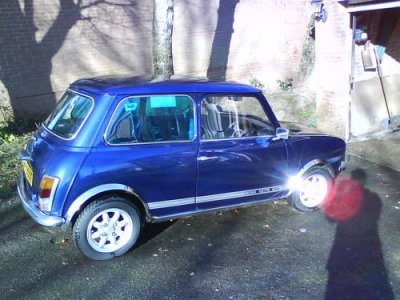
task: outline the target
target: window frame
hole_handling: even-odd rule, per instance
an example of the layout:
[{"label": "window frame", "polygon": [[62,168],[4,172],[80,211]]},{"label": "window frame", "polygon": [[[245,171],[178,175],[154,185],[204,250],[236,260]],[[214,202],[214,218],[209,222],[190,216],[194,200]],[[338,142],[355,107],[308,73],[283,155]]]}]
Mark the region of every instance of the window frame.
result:
[{"label": "window frame", "polygon": [[[105,143],[109,146],[117,147],[128,146],[142,145],[155,144],[180,143],[186,143],[195,141],[197,138],[197,108],[196,103],[193,98],[193,97],[187,94],[149,94],[145,95],[134,95],[124,96],[118,103],[112,113],[108,121],[108,123],[103,135],[103,139]],[[192,140],[175,140],[165,141],[143,142],[126,143],[120,144],[110,143],[107,139],[107,134],[112,121],[115,114],[120,107],[126,99],[131,98],[142,98],[147,97],[145,98],[156,97],[161,97],[164,96],[171,96],[176,97],[183,96],[187,97],[192,101],[193,109],[193,128],[194,132]]]},{"label": "window frame", "polygon": [[[226,93],[213,93],[207,94],[201,96],[199,100],[199,124],[201,129],[203,120],[201,113],[202,104],[204,99],[210,97],[244,97],[255,98],[259,103],[270,123],[272,127],[276,130],[276,126],[270,116],[269,112],[266,108],[263,100],[255,94],[241,93],[236,94]],[[200,133],[199,138],[201,142],[213,142],[220,141],[239,140],[254,139],[262,137],[271,137],[276,135],[274,134],[269,134],[253,136],[236,137],[232,137],[215,139],[216,138],[210,139],[206,139],[202,138],[202,134]]]},{"label": "window frame", "polygon": [[[90,100],[91,102],[91,108],[75,133],[70,137],[69,138],[63,137],[55,133],[50,129],[46,126],[45,122],[47,122],[47,118],[46,120],[43,124],[43,128],[48,132],[54,136],[61,139],[66,141],[70,141],[74,140],[88,119],[94,109],[95,105],[95,102],[93,97],[83,93],[74,90],[70,88],[68,88],[64,93],[63,95],[57,103],[56,107],[57,107],[60,101],[68,91],[86,98]],[[53,112],[47,117],[49,118],[50,116]]]}]

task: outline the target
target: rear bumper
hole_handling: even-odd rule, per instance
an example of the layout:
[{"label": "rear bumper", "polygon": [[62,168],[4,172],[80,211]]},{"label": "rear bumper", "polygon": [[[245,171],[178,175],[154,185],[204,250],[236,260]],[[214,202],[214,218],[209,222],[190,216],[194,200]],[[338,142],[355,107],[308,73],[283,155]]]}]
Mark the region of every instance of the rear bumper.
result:
[{"label": "rear bumper", "polygon": [[24,184],[23,173],[19,177],[17,185],[17,189],[21,204],[27,213],[38,223],[45,226],[59,226],[65,224],[65,219],[61,217],[47,215],[35,206],[34,204],[26,193]]}]

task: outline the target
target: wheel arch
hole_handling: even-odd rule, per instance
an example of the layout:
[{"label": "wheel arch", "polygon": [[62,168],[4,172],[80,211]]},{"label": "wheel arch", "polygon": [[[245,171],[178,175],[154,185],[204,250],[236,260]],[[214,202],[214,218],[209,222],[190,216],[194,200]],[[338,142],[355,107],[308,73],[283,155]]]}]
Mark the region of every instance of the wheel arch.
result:
[{"label": "wheel arch", "polygon": [[316,166],[326,167],[331,176],[334,177],[334,172],[332,168],[328,163],[321,159],[313,159],[307,163],[300,169],[296,175],[297,177],[301,177],[302,176],[313,167]]},{"label": "wheel arch", "polygon": [[65,223],[63,227],[66,231],[72,224],[72,227],[80,212],[88,205],[95,200],[106,196],[113,195],[117,195],[135,203],[140,212],[145,220],[149,220],[151,216],[149,212],[148,206],[143,200],[133,189],[128,186],[121,184],[105,184],[103,185],[97,186],[90,189],[83,193],[74,200],[68,209],[65,218]]},{"label": "wheel arch", "polygon": [[326,164],[314,162],[306,170],[301,176],[297,176],[293,182],[293,186],[289,195],[288,201],[293,208],[302,212],[310,212],[319,209],[324,202],[328,200],[333,190],[334,180],[333,172]]},{"label": "wheel arch", "polygon": [[298,182],[302,177],[305,174],[311,169],[316,166],[325,167],[332,177],[334,177],[334,171],[330,165],[328,163],[321,159],[313,159],[304,165],[293,175],[289,178],[288,185],[288,194],[285,196],[287,197],[291,196],[294,192],[298,183]]}]

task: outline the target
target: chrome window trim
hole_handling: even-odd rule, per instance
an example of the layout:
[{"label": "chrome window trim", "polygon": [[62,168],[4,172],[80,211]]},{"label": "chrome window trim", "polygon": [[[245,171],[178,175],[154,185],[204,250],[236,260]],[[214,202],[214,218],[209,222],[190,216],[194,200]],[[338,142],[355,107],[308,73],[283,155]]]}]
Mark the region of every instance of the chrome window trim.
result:
[{"label": "chrome window trim", "polygon": [[[115,146],[119,147],[126,146],[145,145],[152,144],[157,144],[180,143],[186,143],[195,141],[197,137],[197,108],[196,103],[190,95],[186,94],[150,94],[146,95],[133,95],[127,96],[120,100],[116,107],[113,111],[103,135],[103,139],[105,143],[109,146]],[[155,97],[157,96],[183,96],[187,97],[192,100],[193,108],[193,112],[194,132],[193,139],[189,140],[181,140],[177,141],[175,140],[167,141],[147,142],[129,143],[117,144],[109,143],[106,138],[106,135],[109,129],[112,120],[116,112],[119,108],[121,106],[122,102],[129,98],[151,97]]]},{"label": "chrome window trim", "polygon": [[[92,105],[90,110],[78,129],[70,138],[67,138],[60,136],[53,132],[43,123],[43,126],[46,131],[59,138],[66,141],[70,141],[76,138],[84,124],[85,124],[87,120],[91,114],[95,106],[95,102],[93,97],[76,91],[72,89],[69,88],[65,91],[70,91],[76,94],[80,95],[89,99],[92,101]],[[63,96],[65,94],[64,92]]]},{"label": "chrome window trim", "polygon": [[259,136],[235,137],[224,138],[218,139],[200,139],[201,142],[212,142],[223,141],[240,140],[252,139],[263,138],[270,139],[272,140],[276,136],[272,135],[261,135]]},{"label": "chrome window trim", "polygon": [[[226,94],[222,93],[220,94],[207,94],[202,96],[199,100],[200,109],[201,111],[202,102],[204,98],[209,97],[241,97],[239,96],[244,97],[255,98],[259,103],[260,104],[263,111],[270,122],[272,127],[276,129],[275,127],[268,116],[268,114],[259,98],[252,94],[245,94],[247,93],[242,94],[238,93],[239,94]],[[200,134],[200,142],[219,141],[240,140],[255,138],[262,137],[274,137],[277,135],[264,135],[260,136],[240,137],[232,137],[216,139],[203,139]],[[202,125],[202,119],[200,113],[200,122]]]}]

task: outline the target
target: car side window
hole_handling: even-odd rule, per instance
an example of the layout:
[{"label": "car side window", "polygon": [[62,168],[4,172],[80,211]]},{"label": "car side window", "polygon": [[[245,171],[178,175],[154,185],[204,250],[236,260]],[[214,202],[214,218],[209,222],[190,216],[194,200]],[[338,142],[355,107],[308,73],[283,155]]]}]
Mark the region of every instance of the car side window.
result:
[{"label": "car side window", "polygon": [[115,145],[124,144],[147,143],[175,141],[191,141],[194,137],[194,107],[192,99],[187,96],[162,95],[152,96],[138,97],[136,96],[128,97],[121,101],[114,113],[105,134],[105,140],[110,144]]},{"label": "car side window", "polygon": [[273,126],[265,112],[259,100],[255,97],[241,96],[207,96],[202,99],[201,104],[201,136],[203,140],[222,139],[249,137],[263,135],[272,135],[275,131]]}]

